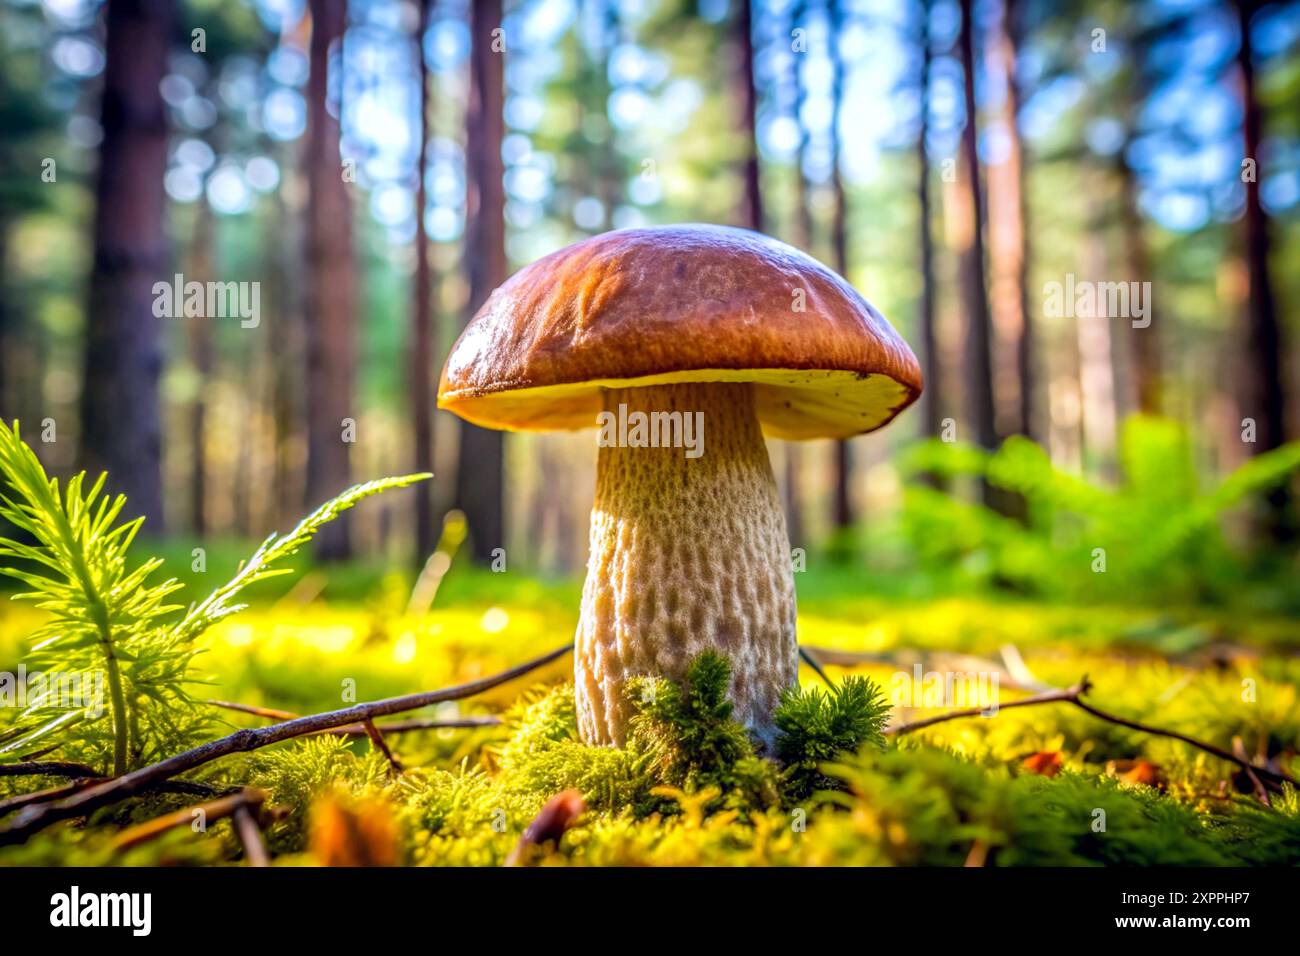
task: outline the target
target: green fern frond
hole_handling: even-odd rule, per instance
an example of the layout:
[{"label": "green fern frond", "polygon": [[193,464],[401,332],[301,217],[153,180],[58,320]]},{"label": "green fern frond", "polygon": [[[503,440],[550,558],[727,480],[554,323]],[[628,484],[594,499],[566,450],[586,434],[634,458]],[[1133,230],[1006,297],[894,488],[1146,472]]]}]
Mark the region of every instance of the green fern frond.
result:
[{"label": "green fern frond", "polygon": [[[49,691],[32,693],[25,708],[1,735],[0,760],[20,757],[40,743],[97,766],[105,764],[109,754],[114,775],[194,741],[210,724],[209,712],[190,696],[186,686],[199,682],[192,672],[196,638],[218,621],[243,608],[232,600],[248,585],[289,571],[277,565],[312,540],[319,528],[370,495],[431,477],[414,475],[363,483],[324,503],[285,536],[270,535],[232,579],[178,619],[182,607],[167,601],[181,586],[175,579],[150,582],[163,563],[152,557],[131,568],[127,553],[144,519],[120,520],[127,498],[105,494],[106,474],[87,487],[84,472],[62,485],[48,476],[33,450],[22,441],[17,422],[10,428],[0,421],[0,515],[19,531],[15,538],[0,538],[0,572],[22,583],[28,589],[14,598],[31,601],[49,617],[32,635],[32,649],[24,662],[31,673],[49,674],[99,692],[74,697]],[[111,708],[102,707],[105,684]]]},{"label": "green fern frond", "polygon": [[[1067,592],[1075,599],[1119,596],[1230,600],[1251,572],[1222,534],[1220,522],[1226,512],[1289,480],[1300,468],[1300,442],[1254,456],[1214,486],[1200,487],[1189,433],[1183,424],[1154,416],[1136,415],[1125,420],[1120,437],[1121,480],[1115,487],[1097,484],[1054,464],[1045,450],[1023,437],[1011,437],[995,452],[933,440],[919,444],[902,457],[903,470],[910,474],[929,473],[954,482],[979,475],[992,485],[1024,497],[1029,518],[1024,523],[927,487],[908,488],[903,523],[921,558],[944,574],[955,566],[975,568],[1000,584],[1011,582],[1033,593]],[[1121,574],[1095,574],[1093,561],[1099,548],[1122,563]]]},{"label": "green fern frond", "polygon": [[186,614],[169,632],[168,639],[175,642],[188,642],[222,619],[243,609],[247,605],[230,603],[244,589],[260,581],[292,572],[290,568],[276,567],[278,563],[292,556],[313,539],[320,528],[366,498],[387,490],[405,487],[432,477],[428,472],[365,482],[352,487],[317,508],[286,535],[268,537],[230,581],[218,588]]}]

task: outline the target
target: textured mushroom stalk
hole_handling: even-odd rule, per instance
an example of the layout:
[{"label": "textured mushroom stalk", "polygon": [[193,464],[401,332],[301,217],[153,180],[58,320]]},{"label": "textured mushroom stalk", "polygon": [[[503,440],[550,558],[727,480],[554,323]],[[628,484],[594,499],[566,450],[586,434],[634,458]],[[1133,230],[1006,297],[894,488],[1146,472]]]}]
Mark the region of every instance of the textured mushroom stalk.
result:
[{"label": "textured mushroom stalk", "polygon": [[576,697],[580,734],[587,743],[623,745],[632,711],[623,693],[628,679],[640,675],[680,678],[691,658],[710,648],[731,660],[733,715],[769,745],[773,736],[772,715],[781,691],[797,679],[795,592],[785,522],[749,384],[690,383],[609,390],[604,408],[617,416],[621,404],[628,412],[703,412],[702,455],[688,458],[683,447],[600,447],[595,498],[591,521],[589,562],[576,640]]}]

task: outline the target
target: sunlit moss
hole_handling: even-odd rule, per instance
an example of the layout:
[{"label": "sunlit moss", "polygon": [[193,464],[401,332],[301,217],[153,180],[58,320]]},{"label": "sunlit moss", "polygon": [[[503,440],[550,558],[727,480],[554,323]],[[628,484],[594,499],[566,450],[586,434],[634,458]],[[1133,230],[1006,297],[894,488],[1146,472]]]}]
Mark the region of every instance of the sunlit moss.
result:
[{"label": "sunlit moss", "polygon": [[[562,788],[583,791],[589,810],[539,861],[543,865],[947,865],[1250,864],[1295,865],[1300,859],[1300,812],[1295,795],[1274,795],[1271,808],[1220,786],[1232,768],[1185,744],[1105,723],[1067,704],[1000,710],[996,716],[938,724],[881,751],[876,740],[860,753],[828,718],[831,699],[808,677],[799,710],[805,756],[779,749],[780,768],[757,754],[725,713],[717,672],[699,671],[695,690],[657,681],[639,687],[634,702],[652,702],[627,749],[585,747],[578,739],[564,659],[538,676],[545,686],[504,685],[491,695],[445,706],[445,713],[503,713],[502,728],[407,733],[389,739],[410,770],[395,777],[364,740],[315,739],[225,761],[204,772],[214,785],[262,785],[290,815],[267,832],[278,865],[309,863],[303,826],[313,804],[340,782],[355,797],[380,794],[401,820],[405,861],[423,865],[501,865],[545,800]],[[1226,619],[1205,628],[1231,638],[1207,667],[1202,644],[1175,655],[1145,649],[1179,629],[1138,627],[1160,617],[1130,609],[1061,609],[977,599],[892,605],[861,595],[824,601],[824,616],[800,617],[801,640],[863,651],[863,618],[872,619],[871,650],[961,648],[994,657],[1003,642],[1015,642],[1038,679],[1063,687],[1088,674],[1095,686],[1090,698],[1107,710],[1228,746],[1237,735],[1252,754],[1262,747],[1294,773],[1290,753],[1300,746],[1300,667],[1285,658],[1244,648],[1270,644],[1282,625],[1260,618]],[[365,699],[475,679],[567,640],[563,614],[538,615],[510,608],[507,644],[478,628],[492,596],[480,603],[435,613],[418,622],[390,612],[252,608],[244,618],[256,636],[245,645],[213,640],[203,665],[213,676],[212,696],[308,712],[338,708],[344,679]],[[195,834],[187,826],[122,856],[110,842],[120,827],[197,801],[190,797],[158,795],[105,810],[85,827],[60,824],[20,847],[0,849],[0,863],[238,863],[241,850],[226,822]],[[1109,760],[1153,761],[1169,781],[1164,793],[1108,778]],[[332,621],[354,634],[345,653],[326,653],[306,632]],[[857,673],[885,687],[899,666],[883,660],[854,669],[829,668],[837,685]],[[1050,780],[1020,770],[1024,756],[1041,751],[1061,752],[1063,770]],[[0,618],[0,653],[16,661],[28,617]],[[59,779],[0,778],[0,795],[57,785]],[[893,720],[916,719],[939,711],[899,708]],[[402,641],[416,653],[399,664],[393,650]],[[1096,810],[1105,811],[1106,830],[1093,831]],[[1024,695],[1002,688],[1002,703]],[[851,770],[828,772],[827,760]]]}]

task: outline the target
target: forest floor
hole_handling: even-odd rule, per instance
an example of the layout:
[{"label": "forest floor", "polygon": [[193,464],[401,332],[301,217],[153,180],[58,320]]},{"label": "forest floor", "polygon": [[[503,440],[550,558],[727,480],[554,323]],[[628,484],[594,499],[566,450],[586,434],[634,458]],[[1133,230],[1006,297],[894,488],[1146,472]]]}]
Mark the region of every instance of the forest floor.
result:
[{"label": "forest floor", "polygon": [[[1203,608],[1046,605],[1009,597],[969,595],[933,600],[865,594],[848,576],[800,578],[799,639],[838,687],[849,673],[873,679],[889,704],[888,729],[970,705],[998,711],[887,736],[821,766],[818,786],[790,787],[788,777],[738,761],[720,773],[678,772],[652,742],[636,760],[583,747],[574,740],[570,655],[484,693],[381,722],[409,719],[503,718],[488,725],[386,733],[400,770],[362,734],[309,737],[212,762],[183,776],[221,792],[253,793],[268,854],[274,864],[365,862],[500,865],[555,791],[572,786],[585,796],[585,810],[551,806],[519,860],[539,864],[793,865],[1300,864],[1300,800],[1291,786],[1264,787],[1239,767],[1188,744],[1097,718],[1067,701],[1015,708],[1006,703],[1089,680],[1086,702],[1106,713],[1190,736],[1294,777],[1300,772],[1300,624],[1293,619]],[[304,715],[484,678],[570,642],[577,616],[579,584],[456,570],[448,575],[429,614],[407,615],[408,579],[398,574],[350,584],[315,571],[215,627],[203,638],[198,697]],[[205,802],[191,794],[157,793],[124,801],[48,828],[0,852],[0,863],[242,863],[252,851],[229,818],[141,831],[147,820]],[[0,671],[15,671],[40,612],[6,600],[0,608]],[[0,799],[68,783],[58,778],[0,777]],[[277,720],[222,708],[209,737]],[[942,692],[942,674],[972,674],[969,699]],[[804,665],[800,682],[811,691],[824,679]]]}]

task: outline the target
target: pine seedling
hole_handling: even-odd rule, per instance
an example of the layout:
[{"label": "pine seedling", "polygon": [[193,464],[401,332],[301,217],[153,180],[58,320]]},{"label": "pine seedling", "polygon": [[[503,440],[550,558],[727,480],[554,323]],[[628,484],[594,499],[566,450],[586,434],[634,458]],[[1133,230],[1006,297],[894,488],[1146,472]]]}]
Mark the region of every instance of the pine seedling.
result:
[{"label": "pine seedling", "polygon": [[690,662],[683,682],[659,678],[636,678],[629,688],[629,697],[639,709],[632,721],[631,743],[649,756],[659,778],[674,786],[694,786],[754,752],[743,727],[731,719],[732,705],[726,694],[730,683],[730,665],[726,658],[712,651],[705,651]]},{"label": "pine seedling", "polygon": [[822,764],[848,753],[856,753],[865,743],[881,748],[884,744],[883,727],[890,710],[879,687],[869,679],[856,675],[848,675],[840,685],[825,693],[820,688],[790,688],[784,692],[774,717],[779,733],[776,750],[778,758],[785,764],[784,779],[787,798],[801,801],[818,790],[835,787],[838,783],[820,771]]},{"label": "pine seedling", "polygon": [[[210,626],[245,607],[234,600],[247,585],[290,571],[277,565],[311,540],[320,527],[371,494],[423,480],[428,475],[413,475],[360,484],[321,506],[285,536],[270,535],[231,580],[178,619],[182,607],[167,601],[181,586],[173,577],[155,585],[149,581],[164,563],[155,556],[132,568],[127,553],[144,519],[119,520],[127,503],[124,495],[107,496],[103,474],[87,489],[84,471],[63,484],[48,476],[32,449],[22,441],[17,421],[11,428],[0,422],[0,473],[4,480],[0,512],[28,541],[0,537],[0,571],[31,588],[14,599],[31,601],[50,616],[32,636],[33,646],[25,663],[30,673],[44,677],[13,725],[0,733],[0,760],[17,759],[41,743],[43,752],[73,749],[98,766],[111,754],[112,773],[117,776],[180,743],[192,741],[208,723],[207,711],[188,692],[197,639]],[[109,706],[104,708],[105,684]]]},{"label": "pine seedling", "polygon": [[756,809],[775,804],[777,797],[774,769],[768,761],[757,755],[746,728],[732,718],[732,704],[727,695],[731,682],[731,666],[725,657],[711,650],[702,652],[689,663],[683,681],[643,677],[630,681],[626,692],[637,712],[632,720],[627,749],[645,756],[650,771],[661,783],[691,793],[715,786],[729,808]]}]

